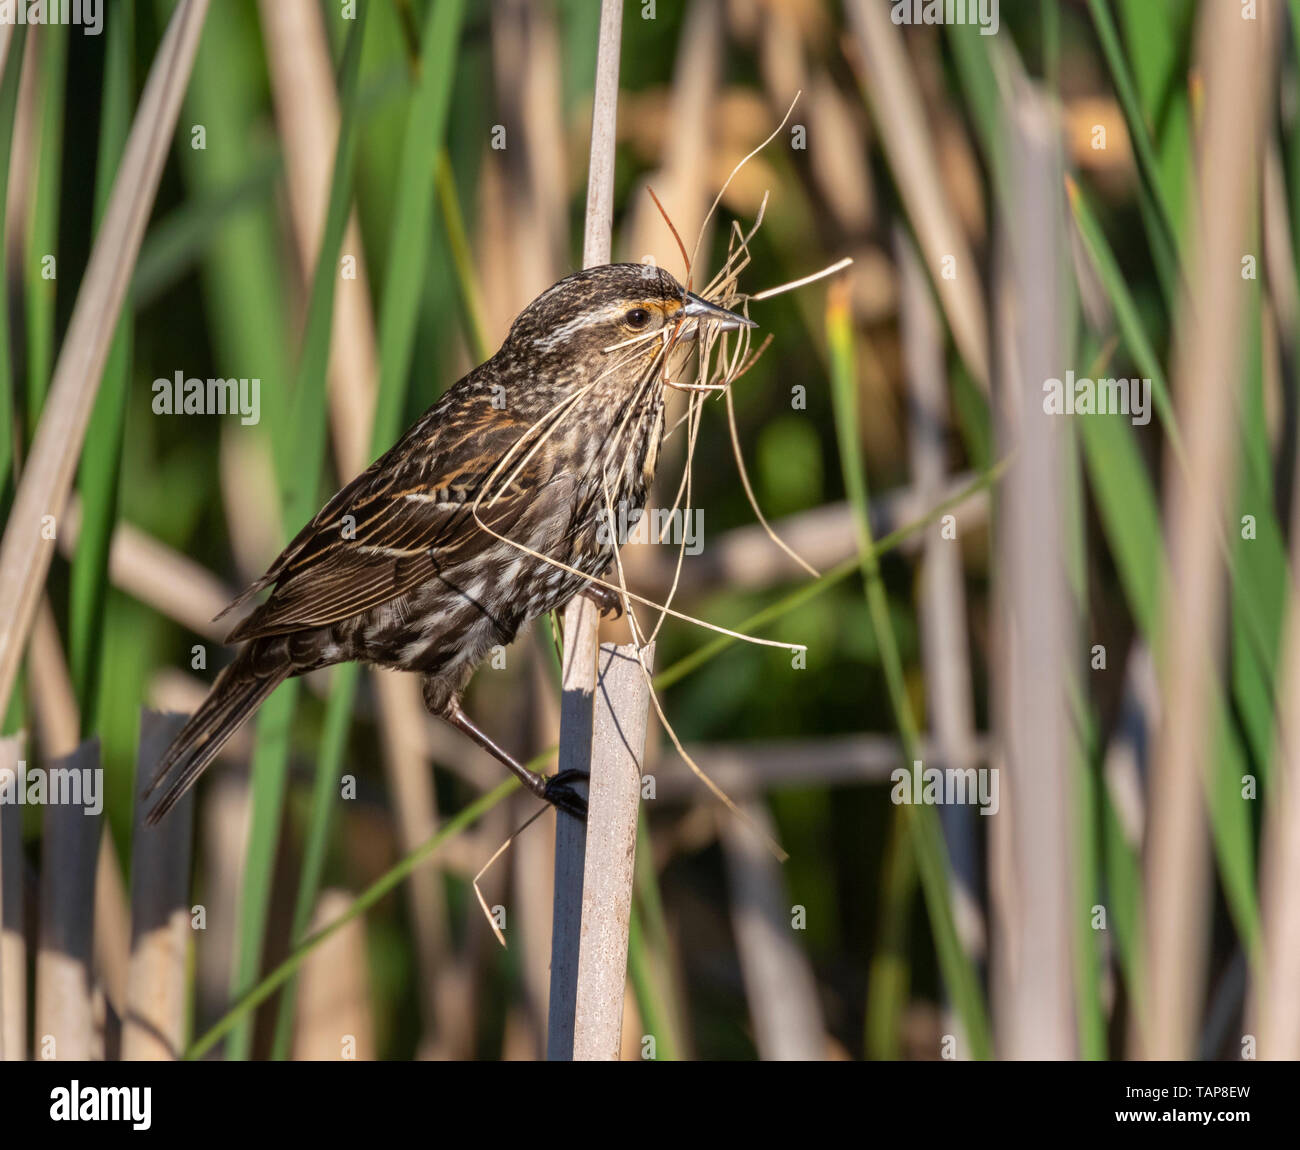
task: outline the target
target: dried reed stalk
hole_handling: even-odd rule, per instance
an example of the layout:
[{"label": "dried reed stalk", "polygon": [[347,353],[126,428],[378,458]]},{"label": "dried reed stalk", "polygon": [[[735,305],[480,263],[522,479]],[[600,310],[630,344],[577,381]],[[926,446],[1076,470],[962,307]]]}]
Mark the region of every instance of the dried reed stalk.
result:
[{"label": "dried reed stalk", "polygon": [[[534,1058],[542,1058],[545,1053],[549,990],[552,926],[550,901],[554,887],[555,831],[549,820],[541,820],[533,830],[517,839],[512,856],[512,892],[519,909],[516,913],[519,930],[523,937],[523,950],[520,960],[522,980],[525,988],[531,1034],[536,1037]],[[530,745],[538,747],[559,746],[559,699],[554,689],[550,663],[553,654],[544,647],[540,636],[529,653]],[[520,803],[517,809],[525,818],[533,804]]]},{"label": "dried reed stalk", "polygon": [[29,670],[36,731],[41,748],[47,757],[59,757],[71,753],[78,746],[80,721],[75,692],[62,650],[58,627],[48,596],[42,596],[36,610],[29,647]]},{"label": "dried reed stalk", "polygon": [[12,23],[6,22],[0,25],[0,75],[3,75],[14,28]]},{"label": "dried reed stalk", "polygon": [[[761,523],[734,528],[712,540],[708,549],[683,564],[677,582],[677,595],[687,595],[722,586],[737,590],[763,588],[807,578],[807,571],[786,552],[772,546],[771,536]],[[848,504],[838,501],[772,521],[771,528],[802,559],[824,572],[856,554],[854,512]],[[880,539],[929,515],[935,507],[956,498],[975,481],[974,473],[960,472],[947,479],[935,493],[923,494],[917,486],[895,488],[870,498],[869,515],[873,538]],[[662,556],[651,547],[628,547],[625,564],[629,581],[644,587],[650,596],[665,596],[677,573],[676,555]],[[980,489],[953,509],[959,539],[988,529],[988,492]],[[923,545],[926,537],[919,533],[899,546],[905,553]]]},{"label": "dried reed stalk", "polygon": [[[410,854],[438,830],[439,821],[427,728],[427,718],[416,677],[375,667],[371,673],[377,705],[383,762],[391,794],[401,852]],[[436,1033],[440,1030],[441,996],[438,987],[451,954],[444,880],[440,867],[421,867],[404,884],[419,975],[420,999],[425,1032]]]},{"label": "dried reed stalk", "polygon": [[[10,802],[0,804],[0,1060],[23,1061],[27,1056],[27,951],[26,947],[22,839],[22,807]],[[16,772],[18,763],[23,759],[24,736],[19,734],[0,738],[0,771]]]},{"label": "dried reed stalk", "polygon": [[0,550],[0,601],[8,605],[0,620],[0,701],[9,699],[26,638],[53,554],[54,543],[42,529],[43,516],[60,514],[66,502],[103,369],[165,161],[208,4],[206,0],[181,0],[168,26],[150,72],[58,358],[40,425],[17,489]]},{"label": "dried reed stalk", "polygon": [[[353,919],[333,934],[304,961],[299,977],[298,1004],[293,1057],[299,1061],[372,1060],[376,1058],[375,1024],[372,1014],[365,927],[363,919]],[[351,896],[342,890],[322,890],[311,926],[312,933],[340,917],[351,906]]]},{"label": "dried reed stalk", "polygon": [[[44,1060],[85,1061],[91,1058],[97,1042],[93,1000],[93,948],[95,880],[103,815],[91,815],[82,804],[48,802],[43,811],[40,928],[36,967],[35,1038],[37,1056]],[[90,739],[68,755],[46,761],[48,770],[95,771],[100,767],[99,739]]]},{"label": "dried reed stalk", "polygon": [[24,249],[30,202],[36,180],[36,164],[34,158],[39,136],[37,125],[40,102],[39,43],[44,30],[40,24],[28,27],[26,44],[22,56],[7,188],[2,190],[6,196],[5,247],[11,264],[4,271],[16,279],[21,276],[21,253]]},{"label": "dried reed stalk", "polygon": [[1001,839],[1009,869],[993,938],[1004,977],[998,987],[999,1048],[1003,1056],[1016,1059],[1069,1058],[1076,1054],[1072,937],[1076,922],[1069,803],[1073,751],[1068,671],[1079,660],[1060,511],[1064,504],[1064,438],[1070,430],[1066,421],[1043,412],[1041,381],[1062,374],[1065,357],[1066,317],[1062,174],[1056,126],[1045,99],[1019,74],[1008,97],[1013,201],[1001,225],[1007,247],[1006,286],[1015,315],[1015,340],[1003,350],[999,384],[1004,455],[1015,454],[1005,480],[1000,532],[999,732],[1006,763],[1000,820],[1010,816],[1009,835]]},{"label": "dried reed stalk", "polygon": [[[269,436],[249,435],[241,425],[232,423],[222,428],[219,437],[219,488],[238,582],[243,586],[262,573],[283,548],[285,538],[292,536],[283,521],[280,500],[266,498],[264,493],[280,489]],[[232,618],[244,615],[242,609],[222,618],[219,623],[212,621],[235,596],[232,592],[223,605],[206,620],[207,630],[197,633],[210,635],[220,642],[233,626]],[[114,557],[110,551],[110,575]],[[181,561],[191,561],[182,554]]]},{"label": "dried reed stalk", "polygon": [[[557,892],[554,937],[577,936],[578,952],[573,971],[573,1007],[556,1014],[561,988],[553,972],[548,1059],[615,1060],[619,1057],[626,978],[629,926],[643,757],[648,718],[646,668],[653,667],[653,642],[640,650],[634,645],[601,644],[591,747],[592,773],[589,788],[589,809],[583,853],[559,854],[563,839],[557,834]],[[583,866],[580,874],[564,876],[579,885],[579,902],[563,904],[558,897],[562,864],[575,868],[580,858]]]},{"label": "dried reed stalk", "polygon": [[[217,928],[217,924],[236,924],[244,880],[251,815],[251,795],[247,774],[228,771],[214,772],[199,810],[198,838],[204,887],[198,892],[195,899],[205,907],[209,928],[196,934],[196,996],[194,1033],[200,1033],[227,1010],[235,956],[235,930]],[[219,1050],[208,1057],[220,1058]]]},{"label": "dried reed stalk", "polygon": [[526,0],[494,0],[492,7],[492,48],[497,104],[502,119],[523,143],[484,156],[500,174],[501,210],[483,222],[484,242],[478,248],[486,257],[496,238],[508,258],[494,261],[481,257],[479,263],[491,335],[507,330],[513,317],[564,274],[568,260],[567,190],[564,158],[566,150],[562,103],[562,59],[555,7]]},{"label": "dried reed stalk", "polygon": [[1167,460],[1165,513],[1170,560],[1170,584],[1162,605],[1160,666],[1166,703],[1154,756],[1145,878],[1146,1034],[1135,1034],[1132,1052],[1158,1060],[1193,1057],[1204,986],[1210,883],[1204,788],[1213,765],[1206,752],[1214,741],[1207,726],[1225,608],[1222,559],[1218,539],[1227,531],[1235,500],[1237,407],[1244,298],[1240,278],[1241,252],[1247,251],[1269,108],[1265,93],[1272,72],[1278,5],[1261,5],[1258,20],[1244,20],[1235,6],[1210,4],[1201,9],[1199,57],[1206,95],[1199,148],[1188,286],[1191,294],[1182,304],[1175,345],[1176,414],[1191,469]]},{"label": "dried reed stalk", "polygon": [[[38,739],[47,759],[69,755],[78,747],[81,722],[77,700],[64,654],[57,624],[47,596],[43,596],[37,611],[29,647],[29,672]],[[130,916],[122,872],[110,833],[101,836],[96,872],[94,953],[97,975],[102,981],[108,1003],[120,1020],[125,1011],[130,929]]]},{"label": "dried reed stalk", "polygon": [[[789,786],[852,786],[887,783],[893,770],[908,765],[894,736],[861,734],[801,740],[765,740],[761,743],[687,744],[685,749],[716,784],[737,800],[760,796],[773,789]],[[656,805],[697,802],[700,798],[698,780],[685,764],[668,759],[656,771]],[[924,736],[918,745],[923,762],[942,761],[940,744],[934,736]],[[979,766],[989,762],[989,741],[981,734],[973,739],[971,765]]]},{"label": "dried reed stalk", "polygon": [[[279,134],[284,150],[290,213],[303,283],[308,286],[316,264],[327,211],[334,150],[338,138],[339,112],[327,38],[319,7],[310,0],[258,0]],[[348,219],[341,252],[356,259],[356,278],[340,278],[335,290],[328,380],[331,426],[340,473],[349,476],[359,473],[369,463],[370,437],[376,395],[377,353],[364,250],[354,207]]]},{"label": "dried reed stalk", "polygon": [[[941,523],[936,522],[926,531],[920,579],[920,626],[928,705],[935,736],[937,765],[962,772],[977,766],[973,693],[967,641],[968,632],[960,537],[945,540]],[[901,226],[895,226],[894,243],[900,278],[900,323],[909,400],[909,455],[914,476],[914,490],[923,505],[935,506],[943,501],[949,421],[943,331],[914,243]],[[982,960],[986,949],[986,932],[982,907],[975,812],[968,807],[944,806],[938,809],[952,869],[954,915],[963,946],[973,959]]]},{"label": "dried reed stalk", "polygon": [[[851,0],[846,9],[862,57],[857,78],[870,99],[881,140],[903,202],[923,250],[926,265],[962,356],[978,383],[987,391],[989,374],[985,311],[975,260],[947,197],[920,96],[908,59],[901,29],[891,23],[887,7],[872,0]],[[954,259],[956,274],[950,278],[939,273],[946,258]]]},{"label": "dried reed stalk", "polygon": [[[709,187],[715,170],[714,123],[723,66],[725,35],[723,6],[711,0],[695,0],[684,16],[666,120],[673,126],[665,140],[661,165],[630,198],[621,243],[623,257],[634,262],[662,247],[666,236],[663,220],[652,199],[644,193],[644,186],[652,187],[667,208],[678,231],[683,235],[696,235],[704,224],[710,201]],[[681,404],[668,411],[668,424],[674,423]],[[710,243],[706,234],[700,249],[707,251]],[[788,103],[793,91],[783,97]]]},{"label": "dried reed stalk", "polygon": [[[815,979],[807,957],[798,944],[799,934],[791,928],[790,902],[779,863],[745,824],[722,809],[714,811],[726,857],[732,921],[743,982],[759,1058],[768,1061],[809,1061],[826,1059],[829,1047]],[[765,805],[752,799],[741,806],[747,818],[773,838],[775,833]]]},{"label": "dried reed stalk", "polygon": [[[570,1059],[576,1056],[575,1033],[581,1025],[574,1019],[579,1000],[580,948],[586,905],[583,890],[585,844],[589,831],[602,838],[609,828],[593,828],[590,813],[587,825],[562,814],[557,816],[555,880],[552,940],[552,965],[547,1048],[548,1059]],[[583,262],[586,268],[610,262],[622,7],[620,0],[602,0],[594,93]],[[559,770],[591,771],[593,764],[594,697],[597,677],[598,610],[588,598],[578,595],[565,610]],[[640,723],[645,723],[643,702]]]},{"label": "dried reed stalk", "polygon": [[[172,816],[156,827],[145,826],[146,803],[135,801],[131,875],[131,949],[122,1040],[122,1060],[176,1060],[183,1049],[187,1011],[187,959],[191,936],[189,892],[193,825],[193,791],[182,798]],[[184,724],[185,715],[159,713],[145,709],[141,713],[136,778],[148,775]]]}]

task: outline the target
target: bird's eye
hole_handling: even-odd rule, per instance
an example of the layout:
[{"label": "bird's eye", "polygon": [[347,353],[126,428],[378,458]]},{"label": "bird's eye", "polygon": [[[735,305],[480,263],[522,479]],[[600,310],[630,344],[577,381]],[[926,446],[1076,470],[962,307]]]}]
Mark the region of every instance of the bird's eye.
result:
[{"label": "bird's eye", "polygon": [[627,326],[635,330],[645,329],[651,321],[651,313],[647,308],[637,307],[625,312],[624,321]]}]

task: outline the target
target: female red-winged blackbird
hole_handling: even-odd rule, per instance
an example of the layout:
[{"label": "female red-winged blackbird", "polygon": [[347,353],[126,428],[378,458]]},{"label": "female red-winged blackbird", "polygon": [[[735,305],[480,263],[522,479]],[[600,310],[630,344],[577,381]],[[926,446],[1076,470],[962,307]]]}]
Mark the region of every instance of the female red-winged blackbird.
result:
[{"label": "female red-winged blackbird", "polygon": [[[643,508],[662,438],[665,358],[704,321],[726,331],[752,322],[684,291],[672,276],[651,265],[617,264],[588,269],[561,280],[519,314],[499,352],[451,387],[387,453],[338,492],[230,609],[272,584],[272,596],[231,632],[228,642],[246,644],[169,748],[145,794],[170,784],[147,818],[156,823],[194,783],[230,736],[284,679],[335,663],[355,661],[422,673],[425,705],[500,759],[537,796],[581,816],[586,804],[562,774],[546,780],[525,769],[472,723],[460,707],[460,696],[477,665],[494,645],[510,643],[522,625],[586,590],[604,610],[617,606],[617,596],[586,578],[603,574],[614,558],[607,532],[598,531],[602,508]],[[537,556],[545,556],[583,574],[574,574]]]}]

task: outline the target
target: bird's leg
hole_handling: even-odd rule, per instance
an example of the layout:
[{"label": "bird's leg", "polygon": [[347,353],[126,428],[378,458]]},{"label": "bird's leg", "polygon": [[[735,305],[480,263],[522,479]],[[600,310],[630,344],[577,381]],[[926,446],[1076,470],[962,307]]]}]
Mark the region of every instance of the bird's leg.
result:
[{"label": "bird's leg", "polygon": [[612,613],[615,619],[622,616],[624,608],[622,594],[616,589],[592,582],[587,584],[580,593],[594,603],[602,616]]},{"label": "bird's leg", "polygon": [[470,738],[509,769],[533,795],[584,821],[587,813],[587,800],[574,790],[572,784],[587,777],[585,772],[570,769],[548,777],[530,771],[499,746],[466,715],[458,701],[454,700],[439,715]]}]

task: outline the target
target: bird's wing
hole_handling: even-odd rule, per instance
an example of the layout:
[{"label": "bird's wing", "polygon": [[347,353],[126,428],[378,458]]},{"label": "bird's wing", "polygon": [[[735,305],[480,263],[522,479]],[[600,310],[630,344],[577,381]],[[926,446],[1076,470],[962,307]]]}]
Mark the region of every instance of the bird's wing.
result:
[{"label": "bird's wing", "polygon": [[[494,409],[486,419],[471,411],[454,420],[426,420],[415,426],[393,449],[335,495],[241,599],[274,582],[273,595],[229,635],[228,642],[328,625],[357,615],[396,598],[422,582],[494,545],[498,541],[475,521],[474,503],[482,493],[477,518],[508,539],[526,515],[531,520],[572,491],[568,483],[557,481],[546,451],[530,452],[529,424]],[[513,450],[512,458],[493,476],[499,464]]]}]

